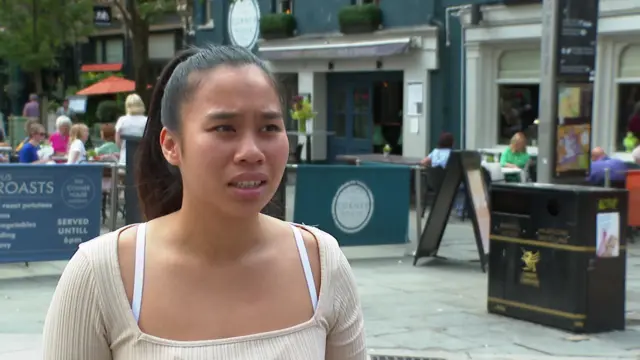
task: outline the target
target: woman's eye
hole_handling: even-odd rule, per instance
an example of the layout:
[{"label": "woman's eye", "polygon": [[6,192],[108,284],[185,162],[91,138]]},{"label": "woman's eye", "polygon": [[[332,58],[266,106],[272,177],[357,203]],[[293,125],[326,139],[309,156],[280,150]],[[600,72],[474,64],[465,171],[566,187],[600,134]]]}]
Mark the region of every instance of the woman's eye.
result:
[{"label": "woman's eye", "polygon": [[277,125],[273,124],[271,124],[264,127],[263,128],[264,131],[271,132],[277,132],[281,131],[281,127]]},{"label": "woman's eye", "polygon": [[228,125],[221,125],[213,128],[212,131],[217,132],[223,132],[234,131],[233,127]]}]

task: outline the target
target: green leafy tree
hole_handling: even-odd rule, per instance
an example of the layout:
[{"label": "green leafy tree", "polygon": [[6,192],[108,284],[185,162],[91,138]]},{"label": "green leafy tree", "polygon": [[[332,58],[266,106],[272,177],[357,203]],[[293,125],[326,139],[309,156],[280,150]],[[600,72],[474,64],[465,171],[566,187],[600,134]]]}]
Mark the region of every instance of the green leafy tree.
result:
[{"label": "green leafy tree", "polygon": [[42,70],[57,66],[57,60],[62,50],[68,45],[75,44],[78,40],[91,34],[94,28],[93,21],[93,0],[0,0],[0,57],[11,63],[17,63],[23,71],[32,74],[37,92],[42,94],[43,88]]}]

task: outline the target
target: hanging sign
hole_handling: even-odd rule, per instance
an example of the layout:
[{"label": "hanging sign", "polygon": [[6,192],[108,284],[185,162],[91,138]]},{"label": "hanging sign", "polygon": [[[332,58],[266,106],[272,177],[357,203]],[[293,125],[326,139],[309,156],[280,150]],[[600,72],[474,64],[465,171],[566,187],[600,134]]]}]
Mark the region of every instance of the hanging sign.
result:
[{"label": "hanging sign", "polygon": [[253,49],[257,42],[259,35],[259,31],[260,11],[259,6],[256,0],[235,0],[230,6],[228,16],[228,31],[230,40],[233,45],[240,46],[249,49]]}]

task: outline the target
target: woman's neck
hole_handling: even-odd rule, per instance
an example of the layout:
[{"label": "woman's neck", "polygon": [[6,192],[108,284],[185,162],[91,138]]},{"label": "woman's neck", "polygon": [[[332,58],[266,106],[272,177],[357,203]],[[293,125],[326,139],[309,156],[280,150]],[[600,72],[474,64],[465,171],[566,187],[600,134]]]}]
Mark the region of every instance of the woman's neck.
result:
[{"label": "woman's neck", "polygon": [[39,145],[39,141],[38,141],[35,139],[31,139],[30,138],[29,143],[35,146]]},{"label": "woman's neck", "polygon": [[172,227],[176,230],[173,242],[178,249],[193,256],[209,260],[224,261],[233,261],[243,257],[257,248],[265,237],[263,229],[264,221],[260,214],[246,218],[237,218],[225,216],[220,212],[196,208],[188,206],[183,202],[183,207],[172,216],[176,226]]}]

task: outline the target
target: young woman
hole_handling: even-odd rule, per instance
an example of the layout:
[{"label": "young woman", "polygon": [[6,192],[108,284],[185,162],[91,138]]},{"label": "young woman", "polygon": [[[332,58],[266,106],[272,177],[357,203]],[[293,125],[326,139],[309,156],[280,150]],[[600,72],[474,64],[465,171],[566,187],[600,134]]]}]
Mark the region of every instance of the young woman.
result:
[{"label": "young woman", "polygon": [[71,127],[69,135],[69,143],[67,159],[67,164],[75,164],[86,160],[86,153],[85,144],[88,139],[89,135],[89,131],[88,127],[84,124],[76,124]]},{"label": "young woman", "polygon": [[249,51],[238,47],[213,47],[203,50],[190,50],[168,64],[155,87],[147,124],[136,164],[139,197],[146,223],[129,226],[82,245],[67,266],[55,292],[44,326],[44,359],[49,360],[130,360],[183,359],[196,360],[223,359],[288,360],[363,360],[367,358],[364,337],[362,312],[351,270],[334,237],[315,228],[287,223],[259,213],[273,196],[283,176],[289,149],[280,100],[274,77],[265,64]]}]

